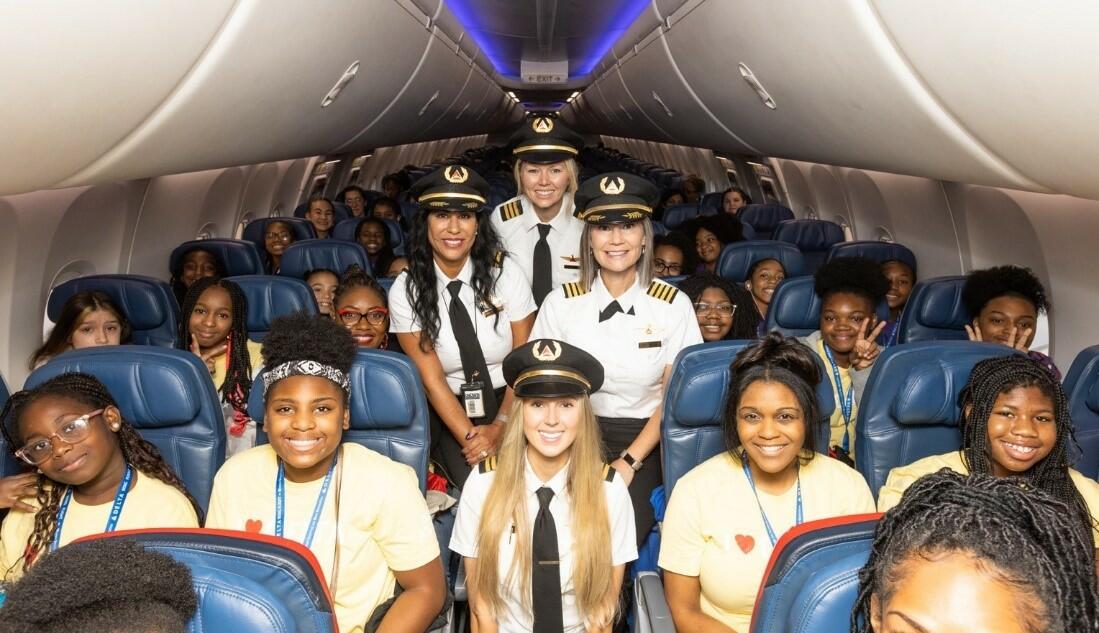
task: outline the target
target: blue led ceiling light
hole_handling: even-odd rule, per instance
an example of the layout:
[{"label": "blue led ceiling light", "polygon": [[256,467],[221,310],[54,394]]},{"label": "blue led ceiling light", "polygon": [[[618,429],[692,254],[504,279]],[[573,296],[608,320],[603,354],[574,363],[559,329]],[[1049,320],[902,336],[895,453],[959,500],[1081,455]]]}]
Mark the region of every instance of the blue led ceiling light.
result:
[{"label": "blue led ceiling light", "polygon": [[598,63],[602,60],[616,42],[625,34],[636,19],[651,4],[651,0],[617,0],[618,10],[611,12],[614,21],[602,30],[599,38],[591,49],[575,56],[576,64],[570,63],[570,77],[574,78],[590,74]]}]

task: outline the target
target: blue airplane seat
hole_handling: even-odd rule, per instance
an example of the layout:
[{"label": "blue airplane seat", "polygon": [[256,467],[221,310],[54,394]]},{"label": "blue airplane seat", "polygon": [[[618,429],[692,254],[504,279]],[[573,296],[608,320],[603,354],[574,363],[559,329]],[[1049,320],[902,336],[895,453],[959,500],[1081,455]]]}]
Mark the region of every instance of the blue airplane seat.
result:
[{"label": "blue airplane seat", "polygon": [[179,307],[170,286],[162,280],[147,276],[116,274],[82,276],[59,285],[51,291],[47,304],[47,316],[56,323],[65,304],[76,293],[91,291],[102,291],[111,297],[130,322],[132,330],[132,340],[134,344],[173,347],[177,336]]},{"label": "blue airplane seat", "polygon": [[957,424],[961,413],[956,400],[974,365],[981,360],[1018,353],[1000,344],[963,341],[924,341],[885,348],[872,368],[857,413],[855,436],[855,463],[875,495],[884,484],[892,468],[909,464],[919,459],[960,449],[961,435]]},{"label": "blue airplane seat", "polygon": [[240,286],[246,298],[248,310],[246,325],[251,340],[262,341],[276,317],[300,311],[304,311],[314,314],[318,311],[314,294],[305,281],[288,277],[265,275],[251,275],[228,278],[233,282]]},{"label": "blue airplane seat", "polygon": [[[351,217],[349,209],[345,204],[333,200],[334,222],[337,224]],[[309,207],[309,202],[305,201],[296,206],[294,212],[294,217],[299,218],[305,218]]]},{"label": "blue airplane seat", "polygon": [[929,279],[916,283],[900,318],[898,342],[903,343],[936,340],[969,340],[964,327],[971,322],[962,299],[962,290],[965,280],[965,276],[950,276]]},{"label": "blue airplane seat", "polygon": [[753,226],[742,222],[741,227],[743,240],[759,240],[761,239],[757,234]]},{"label": "blue airplane seat", "polygon": [[698,203],[684,203],[667,207],[664,211],[662,222],[667,229],[672,230],[679,229],[686,222],[699,216],[700,214]]},{"label": "blue airplane seat", "polygon": [[148,441],[155,445],[201,506],[208,506],[214,475],[225,460],[225,420],[220,400],[204,363],[190,351],[143,346],[115,346],[73,350],[58,356],[31,374],[26,381],[26,387],[31,388],[63,373],[80,372],[95,376],[104,384],[118,405],[123,417]]},{"label": "blue airplane seat", "polygon": [[185,529],[171,530],[149,529],[113,532],[83,538],[66,547],[85,547],[104,539],[125,539],[139,544],[147,550],[168,555],[189,568],[199,608],[187,627],[188,633],[338,633],[337,624],[323,569],[311,551],[297,542],[272,536],[225,530]]},{"label": "blue airplane seat", "polygon": [[850,633],[850,617],[858,595],[860,571],[868,559],[880,514],[863,514],[807,522],[790,530],[780,538],[772,554],[760,588],[749,632],[754,633]]},{"label": "blue airplane seat", "polygon": [[301,279],[311,270],[322,268],[332,270],[341,275],[351,264],[357,264],[369,275],[372,271],[366,252],[360,244],[342,241],[314,239],[297,242],[290,245],[285,251],[280,262],[279,275]]},{"label": "blue airplane seat", "polygon": [[691,276],[689,275],[677,275],[675,276],[669,276],[661,278],[661,280],[677,287],[679,287],[681,283]]},{"label": "blue airplane seat", "polygon": [[[787,336],[805,336],[819,329],[820,315],[822,304],[814,289],[814,278],[810,276],[788,277],[779,284],[775,290],[766,317],[766,330],[777,331]],[[879,320],[887,320],[889,315],[887,302],[882,301],[875,312]]]},{"label": "blue airplane seat", "polygon": [[274,222],[283,222],[289,226],[294,235],[294,242],[309,239],[316,239],[316,233],[311,223],[303,218],[291,217],[269,217],[256,219],[245,225],[242,234],[242,239],[253,242],[262,255],[265,251],[265,235],[267,226]]},{"label": "blue airplane seat", "polygon": [[656,221],[651,222],[653,230],[654,236],[668,235],[669,230],[662,222]]},{"label": "blue airplane seat", "polygon": [[813,274],[826,260],[832,247],[837,244],[843,242],[845,236],[841,227],[833,222],[822,220],[803,219],[799,220],[787,220],[779,223],[773,234],[773,239],[795,245],[801,252],[805,261],[804,274]]},{"label": "blue airplane seat", "polygon": [[419,211],[419,207],[418,203],[403,199],[399,202],[401,215],[404,217],[409,226],[414,222]]},{"label": "blue airplane seat", "polygon": [[[333,228],[331,236],[334,239],[357,243],[356,234],[359,226],[365,218],[351,218],[338,224]],[[379,219],[385,224],[388,234],[389,242],[393,249],[395,254],[403,256],[405,247],[404,242],[405,240],[403,232],[397,221],[388,219]]]},{"label": "blue airplane seat", "polygon": [[[15,450],[8,446],[6,439],[0,434],[0,478],[17,474],[30,468],[11,453]],[[0,410],[5,406],[10,395],[6,382],[1,376],[0,378]]]},{"label": "blue airplane seat", "polygon": [[[752,340],[734,340],[693,345],[681,351],[676,360],[668,384],[661,428],[662,439],[661,450],[665,493],[669,498],[678,479],[700,463],[726,449],[721,427],[729,394],[730,366],[735,356],[740,350],[753,344]],[[819,452],[827,452],[829,432],[828,420],[834,411],[834,399],[830,382],[823,380],[816,389],[822,417],[816,443]]]},{"label": "blue airplane seat", "polygon": [[871,259],[881,263],[893,260],[897,260],[908,264],[915,273],[917,269],[917,261],[915,255],[909,248],[897,243],[872,240],[839,242],[829,249],[825,262],[840,257],[861,257]]},{"label": "blue airplane seat", "polygon": [[770,240],[747,240],[726,245],[719,256],[716,269],[718,275],[735,283],[742,283],[748,280],[751,267],[760,260],[775,259],[782,264],[787,277],[796,277],[805,274],[804,257],[797,247],[789,243]]},{"label": "blue airplane seat", "polygon": [[[427,467],[429,447],[429,423],[427,402],[418,371],[408,358],[396,353],[377,350],[359,350],[353,364],[350,377],[352,388],[350,401],[351,411],[350,429],[343,433],[343,440],[359,443],[394,460],[410,466],[416,471],[421,489],[426,490]],[[265,413],[262,382],[258,375],[251,391],[248,407],[250,416],[257,422],[257,444],[267,443],[267,437],[262,428]]]},{"label": "blue airplane seat", "polygon": [[1093,479],[1099,478],[1099,346],[1091,346],[1081,351],[1074,360],[1064,380],[1064,389],[1068,399],[1070,415],[1073,422],[1077,442],[1082,452],[1076,459],[1073,467]]},{"label": "blue airplane seat", "polygon": [[699,203],[700,213],[704,215],[713,215],[723,210],[723,203],[724,191],[707,193],[703,195]]},{"label": "blue airplane seat", "polygon": [[250,240],[243,240],[212,238],[211,239],[195,240],[182,243],[173,250],[170,256],[170,270],[176,270],[180,260],[185,253],[195,248],[200,248],[216,255],[225,266],[228,276],[264,274],[264,262],[259,248]]},{"label": "blue airplane seat", "polygon": [[375,279],[382,288],[388,293],[389,293],[397,277],[377,277]]},{"label": "blue airplane seat", "polygon": [[782,221],[795,219],[794,213],[787,206],[773,204],[751,204],[741,209],[738,215],[743,224],[751,225],[755,231],[758,239],[772,239],[773,234],[777,227]]}]

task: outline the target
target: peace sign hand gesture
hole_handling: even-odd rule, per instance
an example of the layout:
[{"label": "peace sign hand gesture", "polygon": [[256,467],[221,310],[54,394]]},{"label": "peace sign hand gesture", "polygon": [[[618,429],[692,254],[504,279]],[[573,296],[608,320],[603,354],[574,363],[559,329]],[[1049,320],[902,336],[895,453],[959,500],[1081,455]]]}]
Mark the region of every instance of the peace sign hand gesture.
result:
[{"label": "peace sign hand gesture", "polygon": [[[1026,354],[1029,350],[1028,340],[1032,337],[1033,332],[1033,328],[1029,327],[1024,327],[1021,329],[1013,325],[1009,331],[1007,340],[1003,344]],[[970,341],[984,342],[983,334],[979,326],[975,324],[971,326],[967,324],[965,327],[967,335]]]},{"label": "peace sign hand gesture", "polygon": [[190,351],[200,358],[205,364],[212,377],[216,372],[215,359],[225,353],[228,347],[224,343],[213,348],[204,354],[201,350],[196,336],[192,333]]},{"label": "peace sign hand gesture", "polygon": [[863,320],[851,357],[851,368],[856,371],[868,368],[873,365],[881,350],[876,341],[886,325],[886,321],[879,321],[875,327],[867,333],[870,325],[870,319]]}]

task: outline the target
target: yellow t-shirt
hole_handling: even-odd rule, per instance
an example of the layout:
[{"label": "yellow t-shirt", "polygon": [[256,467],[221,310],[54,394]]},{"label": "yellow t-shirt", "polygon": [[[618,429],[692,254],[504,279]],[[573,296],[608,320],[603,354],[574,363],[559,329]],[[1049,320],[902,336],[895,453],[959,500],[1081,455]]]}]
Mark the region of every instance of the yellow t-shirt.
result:
[{"label": "yellow t-shirt", "polygon": [[[835,384],[834,374],[831,369],[831,365],[824,350],[824,340],[818,340],[816,350],[823,362],[825,369],[824,373],[832,386],[835,409],[830,419],[830,446],[842,446],[845,423],[840,397]],[[849,438],[848,453],[853,459],[854,455],[855,431],[855,423],[857,415],[858,405],[857,399],[852,397],[852,407],[849,425],[846,423]],[[851,369],[837,366],[840,376],[842,389],[845,397],[851,392],[852,386]]]},{"label": "yellow t-shirt", "polygon": [[[134,482],[127,497],[115,530],[159,528],[198,528],[199,524],[194,508],[182,492],[135,469]],[[13,582],[23,575],[23,555],[33,533],[35,514],[12,509],[0,527],[0,567],[5,582]],[[62,529],[60,542],[62,546],[85,536],[102,533],[114,501],[92,506],[82,504],[74,497],[70,503]],[[34,499],[23,499],[29,504],[36,505]]]},{"label": "yellow t-shirt", "polygon": [[[439,556],[438,542],[416,475],[412,469],[357,444],[345,442],[341,459],[344,467],[339,515],[340,542],[338,584],[334,589],[335,611],[342,633],[359,633],[377,606],[393,596],[395,578],[392,570],[407,571],[423,566]],[[262,445],[243,452],[227,461],[216,475],[206,526],[210,528],[251,531],[271,535],[275,532],[275,481],[277,473],[277,456],[271,445]],[[303,541],[323,482],[323,478],[307,483],[286,482],[285,537],[299,542]],[[333,568],[336,529],[335,486],[334,481],[327,495],[311,549],[327,577]]]},{"label": "yellow t-shirt", "polygon": [[[962,451],[953,451],[948,453],[926,457],[905,466],[893,468],[889,473],[886,484],[879,490],[877,503],[879,512],[885,512],[897,505],[906,489],[919,478],[946,468],[966,476],[970,473],[964,462]],[[1074,469],[1069,469],[1070,478],[1081,495],[1093,518],[1093,526],[1099,519],[1099,483]],[[1099,543],[1099,529],[1095,529],[1096,542]]]},{"label": "yellow t-shirt", "polygon": [[[678,481],[671,496],[663,524],[659,566],[670,572],[699,578],[701,589],[701,610],[739,632],[748,631],[758,589],[773,549],[754,495],[738,459],[726,452],[707,460],[689,472]],[[859,473],[837,460],[818,454],[800,471],[804,522],[839,516],[874,512],[873,498],[865,481]],[[796,523],[796,486],[791,486],[790,490],[777,496],[758,491],[759,500],[778,539]]]},{"label": "yellow t-shirt", "polygon": [[[223,353],[219,356],[213,358],[214,362],[215,371],[212,377],[216,389],[220,390],[226,378],[227,370],[227,355]],[[247,345],[253,377],[263,365],[263,361],[261,352],[262,344],[248,339]]]}]

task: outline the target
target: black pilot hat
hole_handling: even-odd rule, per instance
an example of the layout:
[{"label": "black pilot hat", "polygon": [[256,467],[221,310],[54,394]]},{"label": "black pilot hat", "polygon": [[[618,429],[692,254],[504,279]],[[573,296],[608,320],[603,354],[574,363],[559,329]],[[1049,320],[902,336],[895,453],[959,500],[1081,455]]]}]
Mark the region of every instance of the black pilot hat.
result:
[{"label": "black pilot hat", "polygon": [[512,136],[509,144],[515,157],[525,162],[539,164],[550,164],[576,158],[584,145],[583,137],[568,128],[558,120],[547,116],[535,116],[527,120]]},{"label": "black pilot hat", "polygon": [[477,173],[463,165],[450,165],[441,168],[422,177],[412,184],[408,194],[416,198],[421,209],[427,211],[463,211],[476,212],[485,207],[490,189],[489,184]]},{"label": "black pilot hat", "polygon": [[591,224],[609,224],[639,221],[651,217],[653,209],[659,198],[660,191],[652,182],[635,175],[623,172],[610,172],[588,179],[581,184],[574,198],[579,219]]},{"label": "black pilot hat", "polygon": [[504,359],[502,369],[507,384],[513,388],[515,395],[521,398],[538,397],[557,397],[577,395],[596,391],[602,386],[604,379],[604,368],[598,360],[583,350],[562,341],[551,339],[535,339],[517,348]]}]

